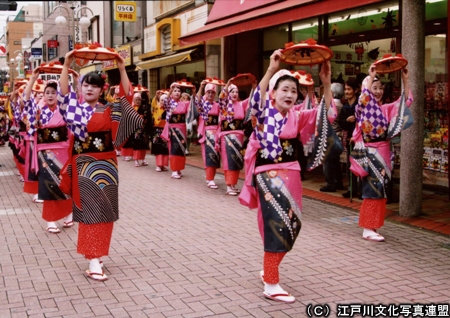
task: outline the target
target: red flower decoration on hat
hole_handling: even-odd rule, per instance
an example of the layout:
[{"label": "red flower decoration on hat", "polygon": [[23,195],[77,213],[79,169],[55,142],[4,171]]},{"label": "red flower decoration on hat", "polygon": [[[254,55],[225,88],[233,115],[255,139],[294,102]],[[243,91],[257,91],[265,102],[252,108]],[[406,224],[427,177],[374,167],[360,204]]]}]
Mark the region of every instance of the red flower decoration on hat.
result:
[{"label": "red flower decoration on hat", "polygon": [[285,43],[284,47],[285,45],[285,49],[290,47],[296,44],[293,42],[287,42],[289,43]]},{"label": "red flower decoration on hat", "polygon": [[312,38],[310,38],[305,41],[300,42],[302,43],[307,43],[309,45],[316,45],[317,42]]},{"label": "red flower decoration on hat", "polygon": [[306,74],[306,80],[308,81],[312,81],[312,77],[311,74]]},{"label": "red flower decoration on hat", "polygon": [[107,50],[111,52],[115,52],[115,49],[110,47],[107,47]]},{"label": "red flower decoration on hat", "polygon": [[307,74],[306,71],[302,70],[300,70],[298,71],[300,75],[306,75]]},{"label": "red flower decoration on hat", "polygon": [[106,75],[105,74],[101,74],[101,78],[104,79],[106,79]]},{"label": "red flower decoration on hat", "polygon": [[397,53],[396,56],[397,57],[403,57],[401,53]]},{"label": "red flower decoration on hat", "polygon": [[44,81],[40,78],[38,78],[36,82],[39,84],[44,84]]},{"label": "red flower decoration on hat", "polygon": [[384,54],[382,58],[384,58],[382,59],[386,58],[392,57],[392,54]]},{"label": "red flower decoration on hat", "polygon": [[35,89],[38,90],[40,89],[40,85],[35,85]]}]

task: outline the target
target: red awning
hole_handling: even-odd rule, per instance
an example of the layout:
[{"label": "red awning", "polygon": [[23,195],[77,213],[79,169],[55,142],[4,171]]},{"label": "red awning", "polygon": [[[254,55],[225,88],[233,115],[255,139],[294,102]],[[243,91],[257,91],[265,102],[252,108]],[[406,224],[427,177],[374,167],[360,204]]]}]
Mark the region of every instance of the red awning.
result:
[{"label": "red awning", "polygon": [[[300,20],[348,9],[354,8],[355,4],[351,1],[323,0],[319,1],[315,0],[288,0],[272,2],[268,5],[263,7],[259,6],[256,9],[244,12],[233,16],[225,15],[219,16],[219,12],[230,12],[230,0],[216,0],[211,13],[215,12],[211,20],[208,18],[206,25],[179,38],[181,46],[219,38],[248,31]],[[360,0],[358,6],[381,2],[384,0]],[[235,2],[244,4],[253,1],[231,0]],[[239,8],[239,3],[233,6]],[[260,1],[255,2],[261,5]],[[214,22],[209,21],[214,20]]]},{"label": "red awning", "polygon": [[275,2],[285,1],[283,0],[224,0],[226,1],[216,0],[214,5],[211,10],[207,18],[206,24],[210,23],[237,15],[242,15],[242,14],[255,9],[258,8],[273,4]]}]

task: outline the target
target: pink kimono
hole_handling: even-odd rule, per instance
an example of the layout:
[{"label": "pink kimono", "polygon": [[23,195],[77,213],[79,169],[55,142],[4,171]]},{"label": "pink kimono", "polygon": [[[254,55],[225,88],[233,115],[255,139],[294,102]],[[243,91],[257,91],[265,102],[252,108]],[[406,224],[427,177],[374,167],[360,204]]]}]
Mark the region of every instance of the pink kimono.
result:
[{"label": "pink kimono", "polygon": [[165,102],[165,106],[167,114],[165,126],[161,137],[168,141],[170,168],[173,171],[180,171],[185,168],[186,158],[185,152],[186,148],[186,135],[187,131],[186,126],[186,117],[190,106],[190,102],[176,101],[171,98],[167,98]]}]

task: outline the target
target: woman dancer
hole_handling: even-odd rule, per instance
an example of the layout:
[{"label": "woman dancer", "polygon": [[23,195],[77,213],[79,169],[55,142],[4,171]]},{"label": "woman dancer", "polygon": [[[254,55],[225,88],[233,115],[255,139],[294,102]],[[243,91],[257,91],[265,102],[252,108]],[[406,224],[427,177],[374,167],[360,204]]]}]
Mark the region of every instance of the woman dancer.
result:
[{"label": "woman dancer", "polygon": [[143,126],[138,128],[130,138],[133,140],[133,158],[135,161],[135,167],[143,166],[147,166],[149,164],[145,159],[146,154],[149,149],[149,124],[148,124],[151,119],[149,107],[148,103],[144,103],[140,92],[135,92],[133,97],[133,101],[132,105],[136,112],[140,115],[143,120]]},{"label": "woman dancer", "polygon": [[[310,109],[304,109],[298,112],[293,108],[299,94],[299,82],[288,70],[281,70],[277,72],[280,62],[281,50],[275,50],[270,58],[270,64],[264,76],[251,99],[250,106],[257,121],[256,129],[251,136],[245,156],[246,179],[241,193],[239,197],[241,203],[251,208],[258,208],[258,224],[264,247],[264,270],[259,273],[264,284],[264,290],[263,294],[266,298],[281,302],[290,303],[295,302],[295,297],[286,292],[279,284],[279,265],[287,252],[291,250],[298,235],[301,227],[302,190],[299,165],[296,154],[298,146],[300,130],[307,132],[314,131],[318,108]],[[324,99],[327,110],[332,102],[331,89],[331,77],[330,62],[325,62],[322,66],[319,74],[323,84],[325,93]]]},{"label": "woman dancer", "polygon": [[[186,139],[187,135],[186,122],[186,116],[190,107],[190,101],[181,101],[181,86],[176,82],[171,84],[167,99],[165,99],[164,105],[166,112],[166,124],[163,131],[162,138],[168,141],[169,149],[169,154],[170,168],[172,172],[171,178],[175,179],[179,179],[182,177],[181,170],[184,170],[186,161]],[[195,95],[195,87],[192,87],[193,95]]]},{"label": "woman dancer", "polygon": [[[58,96],[59,109],[63,117],[74,136],[71,146],[71,158],[63,176],[65,191],[70,190],[73,201],[73,216],[75,222],[79,222],[77,252],[84,255],[89,261],[89,269],[85,272],[89,278],[102,281],[108,279],[103,270],[103,264],[99,258],[108,255],[114,222],[119,219],[118,202],[118,167],[116,154],[112,140],[111,131],[112,125],[111,108],[103,105],[98,102],[105,83],[104,77],[95,72],[85,74],[81,82],[81,92],[84,102],[80,105],[75,92],[71,91],[68,81],[69,67],[74,59],[74,50],[66,54],[60,81]],[[117,54],[116,62],[121,78],[120,94],[122,103],[121,118],[114,144],[119,145],[142,124],[143,120],[131,106],[132,89],[125,69],[124,60]],[[129,102],[124,96],[130,97]]]},{"label": "woman dancer", "polygon": [[[216,133],[219,126],[219,117],[220,105],[215,101],[216,91],[216,85],[209,83],[207,85],[205,79],[201,83],[196,99],[196,106],[199,113],[198,130],[198,134],[201,135],[199,142],[201,144],[202,156],[206,174],[206,180],[207,186],[211,189],[218,189],[218,187],[214,181],[216,171],[220,166],[220,157],[218,152],[216,149]],[[205,93],[203,97],[202,94],[204,89]]]},{"label": "woman dancer", "polygon": [[350,170],[362,179],[362,193],[363,201],[360,209],[359,226],[363,228],[362,238],[377,242],[382,242],[386,239],[376,231],[384,224],[386,208],[387,188],[391,180],[391,173],[392,169],[391,162],[390,141],[403,130],[409,127],[413,120],[408,107],[413,103],[413,97],[409,87],[408,77],[409,73],[407,68],[403,68],[401,72],[403,84],[403,91],[401,96],[395,103],[382,104],[383,85],[376,76],[376,66],[372,64],[369,70],[369,76],[363,81],[361,94],[355,110],[356,124],[352,139],[356,142],[352,153]]},{"label": "woman dancer", "polygon": [[[235,187],[239,178],[240,171],[243,169],[244,163],[243,155],[244,151],[243,147],[244,137],[244,122],[245,116],[248,106],[249,98],[243,101],[239,101],[239,91],[237,86],[231,83],[234,78],[230,78],[219,97],[221,109],[220,116],[220,128],[217,135],[220,146],[220,150],[227,190],[226,195],[235,196],[241,191]],[[256,87],[256,80],[252,85],[253,91]]]},{"label": "woman dancer", "polygon": [[152,145],[151,150],[151,154],[155,155],[156,168],[156,172],[167,171],[167,167],[169,163],[169,156],[168,145],[167,141],[162,138],[162,133],[164,128],[166,124],[166,111],[164,107],[165,100],[169,97],[166,94],[158,90],[152,102],[152,110],[153,126],[151,138]]},{"label": "woman dancer", "polygon": [[[38,77],[40,69],[36,68],[33,72],[29,82],[26,87],[24,101],[30,125],[29,130],[33,130],[35,151],[31,165],[32,170],[37,174],[38,180],[38,199],[43,201],[42,217],[47,223],[47,231],[54,234],[61,233],[56,222],[64,218],[63,223],[63,228],[71,228],[74,224],[72,218],[72,200],[68,195],[63,193],[59,187],[61,182],[59,177],[61,169],[68,161],[69,135],[66,124],[58,110],[57,103],[57,82],[53,81],[47,83],[40,81],[35,84]],[[33,88],[37,90],[43,89],[44,93],[43,99],[40,103],[32,97]]]}]

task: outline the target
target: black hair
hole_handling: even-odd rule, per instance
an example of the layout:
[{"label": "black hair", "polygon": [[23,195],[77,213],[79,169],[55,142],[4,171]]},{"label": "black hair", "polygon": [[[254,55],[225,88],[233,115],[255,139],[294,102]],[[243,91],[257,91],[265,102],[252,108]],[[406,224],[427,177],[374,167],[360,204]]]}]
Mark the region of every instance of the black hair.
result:
[{"label": "black hair", "polygon": [[88,84],[95,85],[103,89],[105,83],[105,79],[102,76],[102,75],[97,72],[88,72],[83,78],[81,83],[82,85],[85,81]]},{"label": "black hair", "polygon": [[356,92],[357,90],[358,92],[360,88],[360,84],[356,81],[358,80],[354,79],[351,78],[346,81],[345,80],[345,85],[350,87]]},{"label": "black hair", "polygon": [[51,81],[47,82],[47,83],[44,89],[44,93],[47,88],[48,87],[55,88],[53,89],[57,90],[57,82],[55,81]]},{"label": "black hair", "polygon": [[273,90],[277,90],[279,86],[280,83],[286,80],[293,81],[291,82],[295,83],[297,91],[297,95],[300,95],[300,85],[298,80],[294,77],[290,75],[286,74],[278,78],[273,88]]}]

